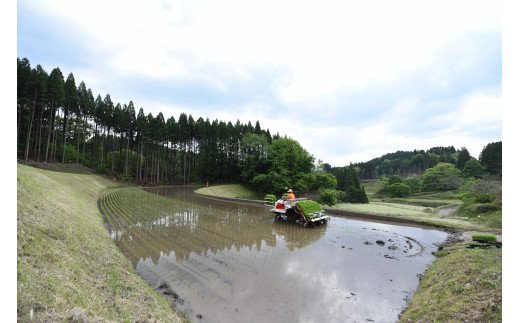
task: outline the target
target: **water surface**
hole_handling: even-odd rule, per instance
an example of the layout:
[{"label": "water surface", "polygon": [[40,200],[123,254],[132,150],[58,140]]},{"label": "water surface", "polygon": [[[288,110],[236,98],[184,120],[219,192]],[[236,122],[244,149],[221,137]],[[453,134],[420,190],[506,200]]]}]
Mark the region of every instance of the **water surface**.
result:
[{"label": "water surface", "polygon": [[192,188],[165,188],[141,190],[128,188],[105,191],[99,204],[113,239],[146,281],[169,297],[178,309],[185,311],[194,321],[215,322],[349,322],[359,321],[394,322],[417,287],[420,276],[435,258],[431,253],[437,249],[436,244],[443,242],[448,234],[437,230],[332,217],[326,226],[307,228],[292,224],[274,222],[272,216],[264,207],[222,202],[193,195]]}]

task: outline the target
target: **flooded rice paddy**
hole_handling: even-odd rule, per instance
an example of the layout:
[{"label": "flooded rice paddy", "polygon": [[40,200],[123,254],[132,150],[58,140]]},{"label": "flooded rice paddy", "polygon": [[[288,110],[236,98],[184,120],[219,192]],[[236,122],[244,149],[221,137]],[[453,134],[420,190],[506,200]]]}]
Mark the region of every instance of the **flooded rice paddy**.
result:
[{"label": "flooded rice paddy", "polygon": [[273,222],[273,216],[262,206],[250,206],[204,198],[192,194],[193,188],[179,188],[157,188],[144,190],[139,188],[118,188],[104,191],[99,201],[99,206],[111,236],[120,249],[132,262],[138,272],[149,284],[171,299],[176,308],[188,314],[193,321],[210,322],[395,322],[418,285],[420,276],[435,258],[432,254],[448,235],[444,232],[422,228],[361,221],[333,216],[326,226],[307,228],[292,224]]}]

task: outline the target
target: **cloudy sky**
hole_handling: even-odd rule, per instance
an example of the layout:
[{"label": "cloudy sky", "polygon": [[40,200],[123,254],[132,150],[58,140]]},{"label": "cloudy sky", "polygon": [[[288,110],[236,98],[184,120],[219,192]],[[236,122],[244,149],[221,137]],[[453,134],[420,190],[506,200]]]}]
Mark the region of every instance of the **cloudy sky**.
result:
[{"label": "cloudy sky", "polygon": [[77,83],[84,81],[94,94],[110,94],[114,102],[126,103],[130,101],[155,115],[159,112],[177,118],[182,111],[197,117],[236,122],[259,121],[262,127],[297,140],[315,157],[336,166],[365,161],[396,150],[427,149],[434,146],[466,147],[475,158],[487,143],[502,140],[502,39],[500,2],[472,0],[442,1],[237,1],[122,1],[18,0],[17,5],[17,56],[28,58],[33,66],[40,63],[48,72],[59,66],[65,76],[72,71]]}]

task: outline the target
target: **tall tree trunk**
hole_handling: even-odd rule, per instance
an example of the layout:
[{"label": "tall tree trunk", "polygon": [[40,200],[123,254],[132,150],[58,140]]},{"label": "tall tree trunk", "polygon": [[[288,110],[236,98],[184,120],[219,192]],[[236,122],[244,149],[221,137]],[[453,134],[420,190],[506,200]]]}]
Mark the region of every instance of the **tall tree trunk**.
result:
[{"label": "tall tree trunk", "polygon": [[115,166],[115,131],[113,131],[112,142],[112,149],[113,147],[112,154],[112,164],[111,168],[112,172],[114,172]]},{"label": "tall tree trunk", "polygon": [[64,112],[64,118],[63,133],[62,138],[63,136],[63,145],[61,162],[64,163],[65,161],[65,157],[66,143],[67,135],[68,117],[69,107],[66,107],[65,111]]},{"label": "tall tree trunk", "polygon": [[22,120],[22,104],[18,104],[17,124],[17,143],[19,142],[20,136],[20,131]]},{"label": "tall tree trunk", "polygon": [[129,137],[130,137],[127,133],[127,144],[125,156],[125,175],[129,174],[128,173],[128,161],[129,145]]},{"label": "tall tree trunk", "polygon": [[87,123],[87,117],[85,114],[85,118],[82,130],[83,135],[83,139],[82,156],[82,163],[84,166],[85,162],[85,155],[86,137],[86,131],[85,131]]},{"label": "tall tree trunk", "polygon": [[184,143],[183,160],[183,184],[186,184],[186,143]]},{"label": "tall tree trunk", "polygon": [[[57,139],[58,135],[56,132],[56,127],[54,127],[53,132],[53,143],[51,151],[51,157],[50,159],[52,163],[55,160],[57,148]],[[60,112],[58,108],[57,110],[57,115],[58,119],[60,116]]]},{"label": "tall tree trunk", "polygon": [[29,149],[32,126],[33,121],[36,108],[37,96],[37,91],[35,91],[34,103],[31,115],[31,119],[30,117],[27,133],[26,143],[25,156],[25,162],[28,162]]},{"label": "tall tree trunk", "polygon": [[98,123],[95,119],[95,129],[94,136],[95,140],[93,143],[93,147],[91,153],[91,158],[94,162],[94,160],[98,160],[99,148],[99,138],[98,127]]},{"label": "tall tree trunk", "polygon": [[76,128],[75,126],[77,137],[77,142],[76,159],[76,164],[79,164],[79,158],[80,140],[79,123],[79,117],[80,116],[76,115]]},{"label": "tall tree trunk", "polygon": [[119,148],[119,156],[117,165],[118,167],[118,172],[122,172],[123,166],[123,162],[124,162],[122,157],[123,155],[123,143],[124,139],[123,136],[123,132],[120,133]]},{"label": "tall tree trunk", "polygon": [[139,155],[140,149],[140,143],[138,138],[137,140],[137,147],[136,152],[137,158],[136,167],[135,180],[138,181],[139,181],[139,171],[140,159]]},{"label": "tall tree trunk", "polygon": [[49,125],[48,133],[46,150],[45,157],[45,161],[46,163],[49,161],[48,157],[50,142],[51,134],[53,130],[54,126],[54,122],[55,116],[54,105],[52,101],[51,103],[51,110],[50,121],[51,125]]},{"label": "tall tree trunk", "polygon": [[106,129],[107,128],[103,127],[102,144],[101,154],[100,167],[103,168],[104,159],[105,143],[105,137]]},{"label": "tall tree trunk", "polygon": [[160,181],[160,157],[159,159],[160,155],[160,151],[159,154],[159,155],[157,159],[157,172],[156,176],[157,176],[156,184],[159,185]]},{"label": "tall tree trunk", "polygon": [[153,183],[154,175],[154,155],[152,151],[151,156],[151,160],[148,164],[151,166],[146,168],[149,169],[150,177],[150,179],[146,178],[152,183]]},{"label": "tall tree trunk", "polygon": [[142,177],[143,163],[144,159],[143,155],[144,145],[144,138],[145,137],[141,138],[141,145],[140,160],[139,158],[140,163],[139,176],[139,181],[142,181]]},{"label": "tall tree trunk", "polygon": [[43,107],[40,111],[39,124],[38,131],[37,150],[37,161],[40,162],[41,152],[41,138],[43,118]]}]

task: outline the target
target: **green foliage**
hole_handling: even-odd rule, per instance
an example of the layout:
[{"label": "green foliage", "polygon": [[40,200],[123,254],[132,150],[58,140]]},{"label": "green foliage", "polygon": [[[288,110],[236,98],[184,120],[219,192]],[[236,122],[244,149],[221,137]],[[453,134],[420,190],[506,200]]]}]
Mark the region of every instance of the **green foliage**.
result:
[{"label": "green foliage", "polygon": [[327,188],[325,189],[320,189],[319,191],[319,195],[317,199],[318,202],[322,204],[327,204],[325,205],[331,206],[335,205],[337,203],[338,199],[342,194],[341,192],[334,189]]},{"label": "green foliage", "polygon": [[483,149],[479,156],[479,160],[482,166],[489,172],[493,174],[501,173],[502,169],[502,143],[501,141],[495,142],[487,144]]},{"label": "green foliage", "polygon": [[461,200],[464,204],[483,203],[490,203],[496,199],[497,197],[495,194],[487,192],[480,193],[474,192],[468,192],[461,194]]},{"label": "green foliage", "polygon": [[296,175],[296,179],[295,184],[291,187],[296,191],[300,192],[304,191],[308,191],[314,187],[315,177],[314,173],[300,173]]},{"label": "green foliage", "polygon": [[457,169],[455,165],[447,163],[440,163],[435,166],[426,170],[422,177],[423,186],[423,190],[428,191],[442,191],[453,190],[459,188],[463,182],[461,170]]},{"label": "green foliage", "polygon": [[289,183],[288,179],[282,176],[275,172],[271,172],[267,174],[260,174],[256,176],[252,179],[251,183],[253,187],[261,192],[268,192],[273,191],[279,194],[285,191],[285,187],[289,187]]},{"label": "green foliage", "polygon": [[463,170],[463,169],[468,161],[472,158],[471,157],[468,151],[465,147],[462,147],[460,151],[458,153],[457,161],[456,165],[458,169]]},{"label": "green foliage", "polygon": [[335,177],[331,174],[330,173],[318,172],[314,172],[315,176],[314,180],[313,189],[335,189],[337,186],[337,181]]},{"label": "green foliage", "polygon": [[462,204],[457,211],[459,215],[467,217],[478,223],[480,223],[488,227],[501,228],[502,222],[502,215],[501,186],[500,182],[478,179],[471,180],[468,180],[459,190],[459,196],[462,202]]},{"label": "green foliage", "polygon": [[250,183],[256,188],[262,192],[268,192],[273,191],[279,194],[285,191],[287,187],[291,187],[297,191],[304,191],[312,188],[316,177],[312,173],[314,158],[304,149],[300,145],[297,141],[289,138],[280,138],[273,141],[271,145],[267,148],[267,163],[269,166],[267,173],[255,175]]},{"label": "green foliage", "polygon": [[78,153],[74,145],[68,144],[67,144],[65,148],[65,162],[69,162],[76,161],[76,158]]},{"label": "green foliage", "polygon": [[435,166],[438,162],[455,163],[458,153],[452,145],[448,147],[433,147],[426,151],[422,150],[406,151],[399,151],[386,154],[382,156],[362,163],[352,165],[359,168],[358,174],[361,179],[375,179],[383,175],[398,175],[404,177],[412,175],[418,175],[422,173],[428,168]]},{"label": "green foliage", "polygon": [[476,159],[472,158],[472,159],[468,160],[462,170],[463,173],[465,177],[482,178],[484,173],[484,169]]},{"label": "green foliage", "polygon": [[383,196],[389,194],[388,188],[390,184],[389,181],[389,177],[386,175],[381,175],[375,185],[375,195],[378,196]]},{"label": "green foliage", "polygon": [[404,184],[406,184],[410,189],[412,194],[421,192],[422,185],[422,181],[418,178],[408,178],[404,179]]},{"label": "green foliage", "polygon": [[464,192],[483,193],[491,193],[497,196],[501,195],[502,189],[501,182],[497,181],[490,180],[476,179],[469,179],[460,187],[459,192],[464,193]]},{"label": "green foliage", "polygon": [[318,202],[310,200],[303,200],[305,201],[301,201],[297,202],[297,205],[306,216],[312,213],[322,210],[320,205]]},{"label": "green foliage", "polygon": [[402,182],[399,182],[391,184],[388,187],[388,191],[391,197],[407,197],[411,195],[412,193],[410,187]]},{"label": "green foliage", "polygon": [[342,201],[348,203],[365,203],[363,204],[369,203],[364,187],[359,187],[361,188],[352,188],[344,192],[341,198]]},{"label": "green foliage", "polygon": [[310,173],[313,168],[314,159],[296,140],[288,138],[279,138],[281,139],[274,140],[267,150],[267,160],[269,164],[269,172],[274,172],[287,177],[291,180],[294,180],[299,173]]},{"label": "green foliage", "polygon": [[348,166],[344,167],[336,168],[332,171],[337,180],[337,186],[338,190],[342,191],[340,198],[343,202],[352,203],[368,203],[368,198],[364,189],[360,184],[358,177],[358,174],[354,166]]},{"label": "green foliage", "polygon": [[133,180],[133,176],[126,174],[120,174],[117,176],[117,180],[123,182],[131,182]]},{"label": "green foliage", "polygon": [[402,183],[403,181],[403,179],[398,175],[393,175],[389,177],[388,184],[391,185],[398,183]]},{"label": "green foliage", "polygon": [[266,163],[266,157],[268,142],[266,135],[261,134],[246,133],[242,138],[240,147],[241,157],[239,164],[241,171],[240,175],[243,181],[248,182],[257,174],[263,171]]},{"label": "green foliage", "polygon": [[502,306],[502,249],[485,249],[481,248],[469,249],[463,244],[457,244],[450,250],[446,248],[436,254],[437,259],[424,274],[415,293],[406,310],[400,318],[400,322],[501,322]]},{"label": "green foliage", "polygon": [[[383,174],[376,185],[376,195],[379,196],[402,197],[409,197],[412,193],[420,191],[421,181],[416,178],[404,179],[397,175],[387,176]],[[413,190],[412,188],[409,184],[413,185]]]}]

